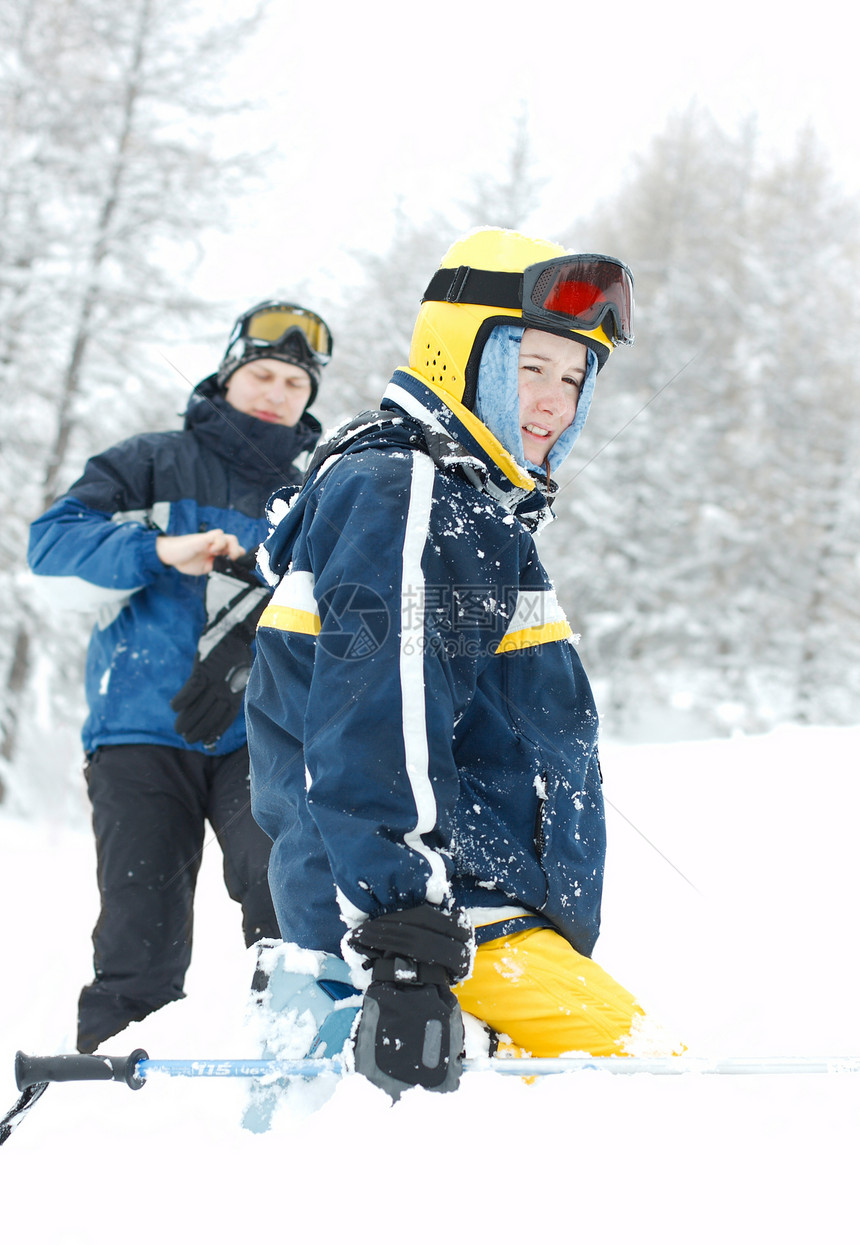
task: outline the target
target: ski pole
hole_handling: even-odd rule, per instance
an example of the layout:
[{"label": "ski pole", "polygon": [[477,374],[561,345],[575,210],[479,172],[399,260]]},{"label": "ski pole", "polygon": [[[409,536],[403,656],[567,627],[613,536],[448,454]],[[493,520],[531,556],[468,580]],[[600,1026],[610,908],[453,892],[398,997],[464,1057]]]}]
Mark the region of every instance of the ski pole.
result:
[{"label": "ski pole", "polygon": [[[16,1081],[20,1091],[43,1081],[114,1080],[138,1089],[154,1074],[192,1078],[309,1079],[324,1075],[343,1075],[348,1069],[342,1058],[154,1060],[143,1050],[136,1050],[129,1056],[120,1058],[97,1055],[58,1055],[32,1058],[18,1051],[15,1063]],[[648,1074],[657,1075],[768,1075],[848,1073],[860,1073],[860,1056],[766,1056],[707,1058],[683,1055],[662,1057],[578,1056],[543,1058],[484,1057],[464,1059],[463,1066],[465,1072],[482,1072],[521,1077],[553,1075],[585,1071],[600,1071],[620,1075]]]},{"label": "ski pole", "polygon": [[[349,1070],[343,1058],[278,1060],[274,1059],[152,1060],[142,1048],[127,1056],[79,1055],[28,1056],[19,1051],[15,1060],[15,1075],[21,1098],[0,1121],[0,1144],[4,1143],[51,1082],[86,1081],[117,1081],[135,1090],[142,1088],[149,1076],[160,1073],[175,1077],[209,1078],[240,1077],[272,1082],[329,1075],[341,1076]],[[484,1072],[524,1078],[588,1071],[598,1071],[624,1075],[640,1074],[665,1075],[700,1074],[708,1075],[823,1074],[860,1072],[860,1056],[767,1056],[706,1058],[683,1055],[666,1057],[572,1056],[549,1058],[484,1057],[464,1059],[463,1066],[466,1072]]]}]

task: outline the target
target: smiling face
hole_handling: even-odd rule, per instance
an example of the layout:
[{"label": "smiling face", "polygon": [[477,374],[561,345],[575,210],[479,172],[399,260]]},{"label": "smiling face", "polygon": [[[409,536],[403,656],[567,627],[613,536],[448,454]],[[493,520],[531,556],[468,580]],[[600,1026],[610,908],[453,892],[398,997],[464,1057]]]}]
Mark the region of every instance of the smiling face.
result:
[{"label": "smiling face", "polygon": [[268,422],[294,427],[298,422],[311,396],[311,380],[307,372],[297,365],[273,358],[264,357],[253,360],[239,368],[229,377],[225,390],[227,401],[238,411]]},{"label": "smiling face", "polygon": [[518,386],[521,430],[526,461],[535,465],[543,465],[550,450],[564,430],[570,426],[575,416],[579,395],[586,375],[588,353],[585,344],[536,329],[526,329],[523,334],[519,355]]}]

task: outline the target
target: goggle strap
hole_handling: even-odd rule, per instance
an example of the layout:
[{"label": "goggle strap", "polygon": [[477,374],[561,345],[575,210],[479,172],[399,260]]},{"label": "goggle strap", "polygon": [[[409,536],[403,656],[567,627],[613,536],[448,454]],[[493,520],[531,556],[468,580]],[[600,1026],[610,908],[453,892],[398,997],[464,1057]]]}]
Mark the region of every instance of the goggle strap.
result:
[{"label": "goggle strap", "polygon": [[508,308],[521,311],[523,291],[522,273],[502,273],[461,266],[457,268],[440,269],[433,276],[422,298],[422,302],[428,301],[473,304],[483,306]]}]

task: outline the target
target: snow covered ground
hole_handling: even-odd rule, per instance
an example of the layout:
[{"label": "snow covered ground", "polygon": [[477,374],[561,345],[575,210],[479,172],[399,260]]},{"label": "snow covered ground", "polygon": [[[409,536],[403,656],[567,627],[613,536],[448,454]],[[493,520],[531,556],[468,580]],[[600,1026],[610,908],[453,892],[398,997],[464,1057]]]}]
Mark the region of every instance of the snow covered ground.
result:
[{"label": "snow covered ground", "polygon": [[[262,1137],[240,1130],[245,1082],[154,1078],[137,1094],[115,1084],[53,1085],[0,1151],[4,1241],[34,1245],[170,1245],[174,1242],[343,1242],[546,1239],[604,1245],[639,1241],[689,1245],[843,1241],[856,1231],[856,1172],[860,1141],[860,1075],[624,1077],[586,1073],[532,1084],[474,1073],[452,1097],[410,1091],[396,1107],[360,1077],[345,1081],[312,1113],[321,1088],[304,1086]],[[860,843],[856,782],[860,729],[782,728],[767,736],[671,745],[603,745],[603,763],[611,823],[603,932],[595,956],[699,1054],[860,1054],[857,899]],[[95,916],[94,862],[82,797],[75,827],[0,821],[0,1115],[16,1100],[13,1054],[71,1051],[76,993],[89,974],[89,932]],[[253,965],[241,944],[239,918],[220,885],[220,855],[214,842],[205,854],[199,892],[195,958],[185,999],[130,1029],[109,1046],[118,1055],[142,1045],[154,1059],[252,1055],[242,1012]]]}]

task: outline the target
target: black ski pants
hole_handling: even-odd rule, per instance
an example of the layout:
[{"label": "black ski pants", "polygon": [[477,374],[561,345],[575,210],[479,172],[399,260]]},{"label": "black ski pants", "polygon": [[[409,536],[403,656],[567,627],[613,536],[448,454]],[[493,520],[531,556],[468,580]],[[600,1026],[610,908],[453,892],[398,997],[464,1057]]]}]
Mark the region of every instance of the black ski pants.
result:
[{"label": "black ski pants", "polygon": [[78,1048],[83,1053],[94,1051],[102,1041],[169,1002],[182,998],[185,976],[191,959],[194,893],[205,841],[205,821],[211,825],[222,851],[224,880],[230,897],[241,905],[245,945],[250,946],[261,938],[280,937],[268,885],[267,872],[271,842],[250,815],[248,748],[219,757],[169,747],[137,744],[101,747],[90,757],[85,771],[93,813],[101,910],[93,934],[95,979],[79,995]]}]

